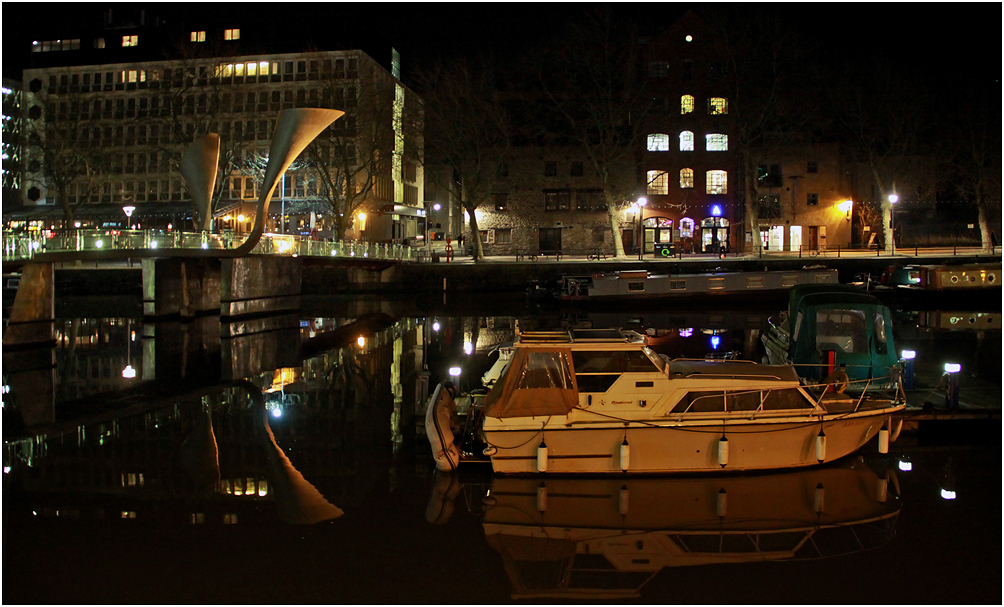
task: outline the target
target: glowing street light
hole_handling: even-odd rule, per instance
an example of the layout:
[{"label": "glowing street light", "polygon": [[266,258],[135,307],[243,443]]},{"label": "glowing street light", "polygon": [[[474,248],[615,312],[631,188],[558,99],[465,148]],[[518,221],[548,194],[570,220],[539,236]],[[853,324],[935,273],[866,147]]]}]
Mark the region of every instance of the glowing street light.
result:
[{"label": "glowing street light", "polygon": [[648,201],[646,197],[639,197],[637,201],[638,211],[637,217],[638,225],[638,257],[639,261],[643,259],[644,243],[644,238],[642,222],[643,222],[643,208],[647,205]]},{"label": "glowing street light", "polygon": [[[127,224],[130,224],[131,216],[135,210],[135,206],[130,205],[122,206],[122,209],[125,214],[127,218]],[[131,225],[128,226],[131,230]]]}]

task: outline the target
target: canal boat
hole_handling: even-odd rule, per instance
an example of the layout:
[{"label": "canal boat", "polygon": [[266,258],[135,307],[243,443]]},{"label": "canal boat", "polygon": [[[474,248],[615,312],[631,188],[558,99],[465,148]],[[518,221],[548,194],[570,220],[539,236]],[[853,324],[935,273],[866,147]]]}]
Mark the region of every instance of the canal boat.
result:
[{"label": "canal boat", "polygon": [[856,451],[877,435],[883,452],[895,435],[892,418],[904,408],[897,392],[852,395],[803,384],[791,365],[762,365],[750,361],[670,359],[652,351],[638,332],[597,329],[544,332],[520,332],[489,392],[471,400],[467,411],[457,411],[458,394],[446,383],[436,388],[426,412],[426,431],[438,469],[451,471],[464,462],[489,462],[497,474],[640,474],[772,470],[810,466],[839,459]]},{"label": "canal boat", "polygon": [[619,479],[549,478],[544,482],[532,478],[495,477],[480,499],[468,499],[468,503],[483,504],[483,528],[488,545],[500,554],[509,578],[513,599],[613,600],[640,597],[643,586],[664,568],[832,558],[883,547],[893,537],[902,502],[894,469],[878,474],[864,462],[854,458],[837,465],[794,471],[756,475],[657,477]]},{"label": "canal boat", "polygon": [[811,382],[838,383],[841,388],[854,392],[875,388],[888,388],[897,378],[898,359],[893,336],[890,310],[874,296],[850,285],[800,285],[790,289],[788,309],[769,321],[769,329],[761,336],[770,364],[792,364],[800,377]]},{"label": "canal boat", "polygon": [[561,283],[560,296],[563,301],[598,301],[628,299],[633,300],[686,296],[749,296],[761,293],[780,293],[798,284],[838,284],[837,270],[818,267],[793,270],[777,270],[746,272],[736,271],[718,271],[703,273],[675,274],[657,274],[642,270],[632,270],[593,274],[589,276],[564,276]]}]

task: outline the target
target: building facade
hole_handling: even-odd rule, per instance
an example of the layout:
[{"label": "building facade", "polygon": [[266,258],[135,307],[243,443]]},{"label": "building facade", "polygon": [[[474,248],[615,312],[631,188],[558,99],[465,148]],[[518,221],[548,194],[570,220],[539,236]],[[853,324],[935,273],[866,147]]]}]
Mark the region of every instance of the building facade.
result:
[{"label": "building facade", "polygon": [[814,143],[807,141],[776,146],[766,162],[758,167],[757,186],[757,220],[760,245],[764,251],[824,251],[829,248],[850,246],[852,242],[852,218],[855,200],[864,200],[855,197],[851,167],[837,143]]},{"label": "building facade", "polygon": [[667,30],[646,42],[644,61],[646,81],[653,98],[650,119],[650,132],[645,140],[643,175],[646,184],[648,204],[642,209],[646,252],[652,252],[656,243],[674,243],[682,252],[711,253],[736,249],[741,242],[742,232],[736,233],[736,192],[738,187],[734,143],[729,115],[729,100],[718,80],[718,75],[707,27],[693,12],[687,12]]},{"label": "building facade", "polygon": [[22,137],[22,98],[21,83],[5,78],[2,84],[2,198],[4,206],[19,204],[21,183],[23,178],[22,171],[22,160],[24,143]]},{"label": "building facade", "polygon": [[[99,38],[36,42],[33,51],[45,56],[45,66],[24,70],[26,129],[35,143],[26,149],[26,171],[21,188],[22,201],[27,206],[102,204],[135,206],[138,219],[158,205],[191,201],[177,168],[181,155],[197,136],[218,132],[222,150],[214,200],[215,227],[243,231],[253,225],[255,208],[278,113],[285,108],[328,107],[346,112],[306,150],[282,178],[273,195],[268,230],[323,233],[381,240],[398,239],[415,232],[424,194],[421,102],[401,81],[396,55],[390,71],[361,50],[240,53],[253,45],[240,46],[241,28],[146,33],[138,28],[108,29]],[[133,61],[121,61],[151,38],[165,59],[151,59],[155,52],[137,53]],[[87,63],[109,47],[116,63]],[[175,44],[168,53],[162,50],[171,35]],[[255,49],[267,48],[268,40],[258,40]]]}]

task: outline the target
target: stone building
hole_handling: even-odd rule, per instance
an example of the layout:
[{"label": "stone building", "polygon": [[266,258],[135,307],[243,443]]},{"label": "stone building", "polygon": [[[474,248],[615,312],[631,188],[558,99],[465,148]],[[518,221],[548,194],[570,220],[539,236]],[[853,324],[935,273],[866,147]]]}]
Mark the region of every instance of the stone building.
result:
[{"label": "stone building", "polygon": [[829,248],[850,246],[852,239],[852,216],[855,198],[852,168],[837,143],[815,143],[806,141],[773,146],[774,152],[764,164],[759,167],[757,185],[758,203],[757,208],[760,243],[764,251],[823,251]]}]

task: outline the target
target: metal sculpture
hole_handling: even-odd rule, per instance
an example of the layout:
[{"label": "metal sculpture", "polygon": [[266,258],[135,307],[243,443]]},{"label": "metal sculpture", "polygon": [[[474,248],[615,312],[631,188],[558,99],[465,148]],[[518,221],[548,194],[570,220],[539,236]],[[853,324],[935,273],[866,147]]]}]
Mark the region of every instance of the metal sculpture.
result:
[{"label": "metal sculpture", "polygon": [[211,201],[217,173],[220,148],[220,136],[214,132],[197,138],[181,157],[179,170],[189,189],[199,218],[197,228],[202,231],[209,231],[212,216],[211,209]]},{"label": "metal sculpture", "polygon": [[230,253],[234,256],[246,255],[259,241],[263,233],[270,200],[279,178],[296,158],[313,140],[318,134],[343,115],[344,111],[322,108],[296,108],[282,110],[279,114],[269,154],[269,158],[262,184],[254,227],[244,242]]}]

